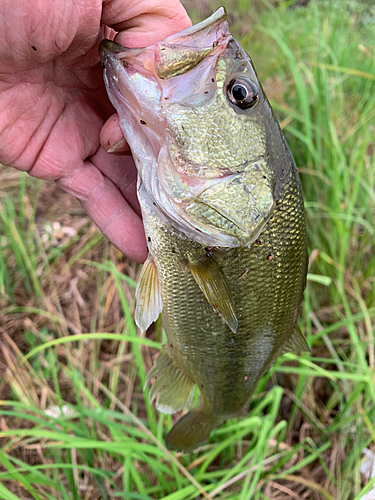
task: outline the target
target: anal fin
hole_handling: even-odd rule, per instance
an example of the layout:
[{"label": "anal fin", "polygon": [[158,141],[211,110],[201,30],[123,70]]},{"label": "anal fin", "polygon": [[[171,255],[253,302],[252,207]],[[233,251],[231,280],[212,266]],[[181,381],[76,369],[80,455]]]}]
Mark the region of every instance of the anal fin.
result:
[{"label": "anal fin", "polygon": [[207,253],[206,257],[196,263],[188,263],[187,265],[200,289],[214,310],[223,320],[226,323],[233,333],[237,333],[238,321],[234,309],[234,305],[225,275],[211,253]]},{"label": "anal fin", "polygon": [[292,336],[289,340],[284,349],[283,348],[283,353],[290,352],[294,352],[298,353],[303,351],[304,352],[308,352],[310,349],[308,345],[306,340],[297,324],[294,326],[294,330]]},{"label": "anal fin", "polygon": [[139,279],[138,285],[136,291],[136,299],[135,322],[141,331],[146,331],[149,326],[158,318],[162,310],[162,302],[159,284],[158,273],[152,256],[149,254],[142,268]]},{"label": "anal fin", "polygon": [[151,404],[156,398],[156,408],[161,412],[167,414],[171,414],[180,410],[189,404],[191,400],[194,384],[189,378],[185,376],[172,360],[168,352],[168,348],[165,346],[156,360],[146,379],[146,385],[154,377],[158,377],[150,389],[149,399]]}]

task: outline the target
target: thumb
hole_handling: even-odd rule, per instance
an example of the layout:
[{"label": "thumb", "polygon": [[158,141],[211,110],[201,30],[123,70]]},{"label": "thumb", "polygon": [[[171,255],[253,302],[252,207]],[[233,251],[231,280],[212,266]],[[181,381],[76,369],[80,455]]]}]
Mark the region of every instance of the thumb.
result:
[{"label": "thumb", "polygon": [[173,34],[183,30],[191,26],[191,22],[184,8],[179,0],[166,0],[162,1],[154,0],[141,0],[137,2],[127,2],[123,0],[113,0],[103,5],[102,22],[117,31],[122,31],[116,36],[116,41],[121,44],[128,47],[143,47],[151,45],[160,41]]}]

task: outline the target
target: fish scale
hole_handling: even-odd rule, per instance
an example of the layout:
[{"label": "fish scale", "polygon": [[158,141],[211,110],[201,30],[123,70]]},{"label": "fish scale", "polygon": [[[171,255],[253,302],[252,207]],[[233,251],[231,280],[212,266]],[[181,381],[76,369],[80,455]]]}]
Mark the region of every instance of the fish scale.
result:
[{"label": "fish scale", "polygon": [[[206,249],[160,223],[160,219],[149,213],[145,220],[146,233],[151,237],[149,249],[154,258],[161,282],[163,304],[163,325],[167,332],[171,356],[183,372],[189,375],[193,382],[198,384],[203,397],[216,414],[222,415],[223,420],[237,415],[250,398],[257,380],[281,352],[293,332],[295,316],[299,305],[304,284],[304,269],[306,265],[306,248],[301,195],[295,197],[296,189],[293,182],[286,186],[290,194],[277,208],[261,235],[262,244],[255,243],[248,249],[244,248],[225,251],[217,249],[215,258],[226,276],[236,308],[239,324],[237,333],[233,334],[220,317],[212,315],[212,311],[191,275],[182,263],[188,260],[198,259],[205,255]],[[225,371],[222,364],[226,358],[231,365]],[[250,270],[241,281],[240,276],[245,269]],[[237,399],[232,396],[238,391],[240,395]],[[289,293],[294,295],[294,301],[290,301]],[[209,372],[206,364],[209,357],[210,361]],[[280,226],[286,228],[280,233]],[[239,385],[233,384],[234,379]]]}]

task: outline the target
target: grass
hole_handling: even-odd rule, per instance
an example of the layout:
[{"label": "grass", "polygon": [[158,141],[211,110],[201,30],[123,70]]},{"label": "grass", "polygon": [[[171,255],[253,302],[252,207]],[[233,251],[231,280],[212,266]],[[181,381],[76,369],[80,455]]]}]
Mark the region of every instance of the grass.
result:
[{"label": "grass", "polygon": [[[243,1],[229,0],[225,3],[233,23],[233,32],[250,53],[296,159],[303,183],[309,237],[310,271],[300,322],[312,351],[301,356],[283,355],[259,384],[246,419],[231,421],[213,432],[209,443],[191,455],[172,454],[165,449],[163,438],[173,421],[150,406],[141,386],[164,337],[159,323],[147,338],[138,335],[133,321],[135,283],[139,267],[129,262],[97,232],[77,203],[49,183],[41,183],[5,168],[0,171],[0,391],[0,499],[68,500],[83,499],[192,500],[198,498],[235,500],[296,499],[361,500],[374,484],[359,473],[365,448],[375,449],[375,358],[374,347],[375,301],[374,213],[375,203],[375,49],[373,36],[375,13],[371,3],[323,1],[288,10],[286,1],[276,10],[257,1],[250,14]],[[195,21],[217,6],[214,2],[198,3],[186,3]]]}]

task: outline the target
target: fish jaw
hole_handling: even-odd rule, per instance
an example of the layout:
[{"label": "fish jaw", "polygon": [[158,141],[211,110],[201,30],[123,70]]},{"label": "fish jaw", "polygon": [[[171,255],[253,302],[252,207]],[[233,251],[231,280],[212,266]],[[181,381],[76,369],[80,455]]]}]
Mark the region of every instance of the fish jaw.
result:
[{"label": "fish jaw", "polygon": [[[221,7],[211,17],[199,24],[169,37],[162,42],[147,48],[130,48],[124,47],[110,40],[103,40],[99,47],[100,56],[104,71],[104,80],[110,100],[119,114],[121,128],[131,148],[139,174],[149,193],[152,194],[151,177],[157,177],[157,166],[161,145],[168,142],[168,124],[162,107],[167,102],[184,102],[184,97],[191,100],[190,91],[185,97],[186,89],[191,89],[191,82],[197,74],[188,70],[194,69],[201,62],[207,61],[205,75],[199,79],[204,82],[209,78],[214,78],[215,60],[224,51],[230,36],[225,10]],[[186,74],[189,80],[173,79],[182,72]],[[201,92],[207,102],[209,99],[201,88]],[[173,82],[164,83],[172,78]],[[212,58],[206,59],[210,53]]]},{"label": "fish jaw", "polygon": [[[131,148],[139,176],[139,186],[144,185],[150,202],[164,219],[192,239],[207,246],[227,247],[248,246],[255,240],[274,210],[274,190],[272,172],[268,172],[267,182],[261,184],[261,193],[253,191],[257,183],[258,159],[266,159],[265,128],[261,120],[256,121],[263,113],[254,109],[255,118],[233,106],[226,95],[229,82],[239,75],[246,77],[257,90],[258,108],[267,105],[250,59],[230,34],[224,9],[220,9],[208,19],[151,47],[140,49],[130,49],[104,39],[100,46],[101,59],[104,67],[104,78],[109,96],[120,117],[120,126]],[[206,131],[212,130],[213,139],[222,143],[215,149],[224,151],[224,158],[215,158],[210,162],[204,150]],[[218,131],[217,122],[225,128],[225,117],[231,115],[229,126],[245,131],[240,138],[241,148],[233,142],[233,132]],[[207,129],[195,134],[195,120],[207,121]],[[219,199],[225,191],[233,193],[223,201]],[[226,159],[226,149],[233,152],[232,158]],[[204,152],[196,162],[194,157],[200,151]],[[250,148],[242,147],[249,138]],[[251,203],[245,198],[250,191]],[[216,112],[219,118],[211,122]],[[270,170],[266,160],[265,167]]]}]

